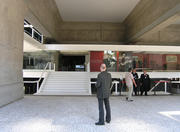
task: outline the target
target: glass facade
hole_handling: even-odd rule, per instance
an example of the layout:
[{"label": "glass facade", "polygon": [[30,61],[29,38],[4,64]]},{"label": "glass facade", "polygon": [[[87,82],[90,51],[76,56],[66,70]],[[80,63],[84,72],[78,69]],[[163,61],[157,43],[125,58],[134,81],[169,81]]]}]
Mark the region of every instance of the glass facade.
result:
[{"label": "glass facade", "polygon": [[23,69],[44,69],[47,63],[50,62],[54,62],[55,60],[54,61],[55,57],[54,59],[54,53],[50,52],[47,52],[44,51],[40,52],[27,52],[29,53],[25,52],[24,54],[23,65]]},{"label": "glass facade", "polygon": [[[113,72],[124,72],[128,71],[129,68],[135,68],[138,70],[136,71],[141,71],[145,69],[149,71],[175,71],[180,70],[180,55],[178,54],[157,54],[137,53],[129,52],[109,51],[91,51],[90,54],[90,71],[93,72],[99,72],[100,70],[100,65],[104,62],[107,66],[108,71]],[[78,65],[84,65],[85,61],[87,61],[84,57],[77,59],[76,60],[77,56],[68,56],[66,57],[71,57],[71,59],[69,62],[67,58],[66,58],[59,54],[59,52],[53,51],[55,52],[46,51],[42,51],[38,52],[25,52],[24,55],[24,63],[23,68],[26,69],[43,69],[49,61],[56,64],[56,70],[61,71],[73,71],[71,70],[65,70],[65,68],[70,67],[74,67],[75,69],[75,64]],[[80,64],[79,61],[83,61]]]},{"label": "glass facade", "polygon": [[129,68],[137,68],[138,71],[143,71],[141,70],[145,69],[149,71],[165,71],[176,70],[180,70],[180,55],[178,54],[156,54],[138,53],[128,52],[110,51],[100,51],[94,52],[94,51],[90,53],[90,66],[91,72],[99,72],[99,68],[101,63],[105,63],[107,66],[108,71],[115,72],[124,72],[128,71]]}]

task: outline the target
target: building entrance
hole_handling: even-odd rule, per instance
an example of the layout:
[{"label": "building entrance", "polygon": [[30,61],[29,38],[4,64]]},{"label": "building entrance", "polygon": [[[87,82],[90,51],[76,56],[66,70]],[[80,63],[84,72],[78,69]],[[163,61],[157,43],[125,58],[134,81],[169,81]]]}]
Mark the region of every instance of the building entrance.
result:
[{"label": "building entrance", "polygon": [[63,65],[61,67],[61,71],[85,71],[85,56],[62,56],[60,63],[62,63],[59,65]]}]

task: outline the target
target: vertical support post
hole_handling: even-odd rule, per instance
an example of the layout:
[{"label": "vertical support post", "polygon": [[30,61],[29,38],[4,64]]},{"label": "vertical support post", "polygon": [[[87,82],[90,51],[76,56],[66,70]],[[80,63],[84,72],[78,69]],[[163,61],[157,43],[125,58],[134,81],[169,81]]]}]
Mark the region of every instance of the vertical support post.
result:
[{"label": "vertical support post", "polygon": [[51,67],[51,63],[49,61],[49,70],[53,69]]},{"label": "vertical support post", "polygon": [[115,94],[118,95],[117,86],[118,86],[117,82],[115,82]]},{"label": "vertical support post", "polygon": [[44,39],[43,35],[41,35],[41,42],[43,45],[43,39]]},{"label": "vertical support post", "polygon": [[165,93],[167,93],[167,82],[165,80]]},{"label": "vertical support post", "polygon": [[39,91],[39,81],[37,81],[37,89],[36,93],[40,92]]},{"label": "vertical support post", "polygon": [[32,27],[32,38],[34,38],[34,29]]},{"label": "vertical support post", "polygon": [[31,62],[30,59],[32,58],[28,57],[29,59],[29,66]]},{"label": "vertical support post", "polygon": [[56,70],[55,63],[54,64],[54,72]]}]

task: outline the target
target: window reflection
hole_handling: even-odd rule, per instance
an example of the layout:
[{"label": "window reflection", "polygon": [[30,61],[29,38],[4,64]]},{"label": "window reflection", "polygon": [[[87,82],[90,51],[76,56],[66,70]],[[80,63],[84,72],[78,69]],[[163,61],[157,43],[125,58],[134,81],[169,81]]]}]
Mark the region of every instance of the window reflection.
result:
[{"label": "window reflection", "polygon": [[[103,58],[97,56],[102,56],[102,51],[100,52],[96,52],[96,62],[104,62],[107,66],[108,71],[115,72],[124,72],[128,71],[129,68],[135,68],[138,70],[136,71],[141,71],[144,69],[151,71],[153,70],[160,71],[161,71],[180,70],[180,61],[177,60],[180,60],[180,55],[178,54],[156,54],[138,53],[128,52],[110,51],[104,51],[103,54],[104,52]],[[99,71],[99,68],[100,67],[91,67],[91,72],[95,72]],[[100,66],[95,64],[94,64],[93,51],[91,54],[91,60],[90,64],[92,61],[94,65],[93,66]],[[97,61],[97,58],[99,58],[99,61]],[[98,70],[94,70],[94,69],[98,69]]]},{"label": "window reflection", "polygon": [[49,52],[27,52],[29,53],[24,53],[23,65],[23,69],[44,69],[46,65],[48,62],[52,62],[54,61],[53,54],[54,53]]}]

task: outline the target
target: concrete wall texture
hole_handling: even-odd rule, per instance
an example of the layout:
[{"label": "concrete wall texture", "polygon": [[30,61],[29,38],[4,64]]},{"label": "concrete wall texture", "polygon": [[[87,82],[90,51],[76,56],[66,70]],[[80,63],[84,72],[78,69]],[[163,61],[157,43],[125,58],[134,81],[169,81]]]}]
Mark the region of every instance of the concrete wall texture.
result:
[{"label": "concrete wall texture", "polygon": [[[54,1],[55,0],[24,0],[26,5],[27,5],[28,10],[27,15],[31,14],[32,15],[28,17],[29,19],[28,21],[39,30],[41,31],[42,30],[40,26],[44,26],[42,27],[51,35],[49,36],[60,42],[58,32],[58,27],[62,21],[62,20],[56,5]],[[36,23],[37,20],[40,24],[40,25]]]},{"label": "concrete wall texture", "polygon": [[0,1],[0,17],[1,15],[0,24],[0,29],[1,33],[0,38],[0,106],[4,105],[21,98],[23,97],[23,77],[22,73],[23,59],[23,40],[24,26],[23,28],[24,23],[23,22],[24,18],[25,6],[23,0],[7,0],[5,1]]},{"label": "concrete wall texture", "polygon": [[[170,13],[166,15],[169,17],[172,17],[169,15],[174,15],[180,10],[174,9],[174,11],[168,12],[169,11],[176,7],[180,2],[179,0],[165,0],[167,1],[161,0],[141,0],[137,6],[134,9],[131,13],[126,19],[124,22],[124,25],[125,23],[127,29],[127,33],[126,34],[128,39],[130,39],[136,35],[138,33],[142,32],[142,34],[139,34],[139,38],[144,33],[146,33],[142,31],[147,27],[152,24],[160,18],[163,16],[164,18],[165,18],[164,14],[166,13]],[[158,22],[157,24],[159,24]]]},{"label": "concrete wall texture", "polygon": [[137,40],[138,42],[138,44],[151,44],[149,45],[155,44],[170,45],[178,45],[180,41],[180,25],[178,24],[173,24],[175,25],[171,25],[166,28],[163,29],[157,32],[149,34],[143,35],[143,37],[141,37]]},{"label": "concrete wall texture", "polygon": [[61,43],[100,43],[120,42],[124,42],[124,34],[125,28],[123,24],[121,23],[107,23],[87,22],[62,22],[58,30],[59,32],[59,37],[61,41]]},{"label": "concrete wall texture", "polygon": [[[42,27],[49,33],[51,37],[57,40],[59,39],[58,30],[58,26],[61,22],[61,18],[55,4],[54,0],[38,0],[38,2],[35,0],[6,0],[4,1],[0,1],[0,13],[1,17],[0,22],[0,28],[1,32],[0,39],[0,91],[0,106],[2,106],[9,103],[19,99],[23,97],[24,96],[23,85],[23,75],[22,71],[23,65],[23,44],[24,36],[23,38],[24,32],[24,18],[25,18],[27,14],[31,14],[32,18],[30,22],[35,23],[35,27],[43,29],[42,28]],[[36,22],[38,21],[39,23]]]}]

